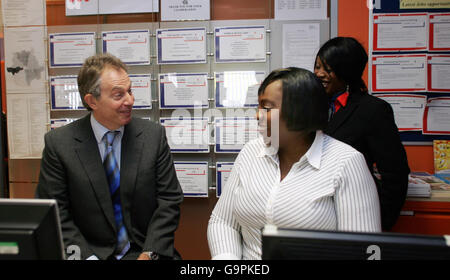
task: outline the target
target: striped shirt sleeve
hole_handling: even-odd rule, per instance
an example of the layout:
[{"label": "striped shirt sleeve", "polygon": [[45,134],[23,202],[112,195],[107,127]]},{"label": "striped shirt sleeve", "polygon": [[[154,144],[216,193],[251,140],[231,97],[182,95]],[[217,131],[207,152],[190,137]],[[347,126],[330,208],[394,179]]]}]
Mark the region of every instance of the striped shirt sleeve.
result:
[{"label": "striped shirt sleeve", "polygon": [[240,227],[233,214],[233,198],[235,193],[241,185],[239,177],[237,164],[235,164],[224,189],[211,215],[208,226],[207,233],[208,243],[213,261],[214,260],[228,259],[234,260],[238,260],[242,258],[242,240]]},{"label": "striped shirt sleeve", "polygon": [[381,232],[381,227],[380,208],[376,186],[372,176],[365,162],[363,155],[359,153],[353,153],[343,163],[339,178],[337,180],[338,185],[335,194],[335,204],[337,220],[337,230],[342,231],[373,232]]}]

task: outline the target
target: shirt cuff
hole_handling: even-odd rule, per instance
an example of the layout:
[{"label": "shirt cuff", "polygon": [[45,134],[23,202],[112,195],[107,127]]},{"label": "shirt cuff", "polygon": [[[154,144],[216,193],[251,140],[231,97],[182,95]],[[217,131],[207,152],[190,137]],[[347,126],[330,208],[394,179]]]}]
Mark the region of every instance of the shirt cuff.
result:
[{"label": "shirt cuff", "polygon": [[240,260],[242,259],[233,254],[229,253],[222,253],[224,254],[220,254],[213,257],[212,260]]}]

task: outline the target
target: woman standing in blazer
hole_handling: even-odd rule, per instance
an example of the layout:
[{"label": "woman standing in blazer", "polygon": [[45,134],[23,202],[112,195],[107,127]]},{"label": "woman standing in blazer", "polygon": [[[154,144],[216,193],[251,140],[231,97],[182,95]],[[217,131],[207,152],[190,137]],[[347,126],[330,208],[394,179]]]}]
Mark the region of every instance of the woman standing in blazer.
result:
[{"label": "woman standing in blazer", "polygon": [[368,60],[368,56],[362,45],[355,38],[343,37],[336,37],[326,42],[320,49],[316,57],[314,72],[321,81],[329,98],[329,120],[328,125],[324,132],[331,136],[352,146],[363,154],[370,170],[374,175],[380,200],[382,224],[383,230],[390,230],[396,222],[406,197],[408,182],[409,169],[405,150],[401,142],[391,106],[386,102],[369,94],[366,85],[362,79],[362,75]]}]

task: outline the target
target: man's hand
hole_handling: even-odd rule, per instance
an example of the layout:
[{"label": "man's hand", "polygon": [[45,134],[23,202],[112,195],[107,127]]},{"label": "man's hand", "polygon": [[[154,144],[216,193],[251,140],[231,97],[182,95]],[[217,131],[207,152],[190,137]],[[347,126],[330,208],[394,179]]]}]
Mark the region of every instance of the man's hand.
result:
[{"label": "man's hand", "polygon": [[138,260],[151,260],[150,256],[146,253],[141,253],[137,259]]}]

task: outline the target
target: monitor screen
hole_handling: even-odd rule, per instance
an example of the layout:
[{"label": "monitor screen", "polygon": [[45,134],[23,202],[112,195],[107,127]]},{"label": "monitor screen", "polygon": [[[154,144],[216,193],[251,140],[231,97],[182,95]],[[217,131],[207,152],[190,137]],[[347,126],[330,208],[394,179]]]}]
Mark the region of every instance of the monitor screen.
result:
[{"label": "monitor screen", "polygon": [[16,260],[20,259],[25,260],[61,260],[65,257],[57,204],[55,200],[33,199],[0,199],[0,260]]},{"label": "monitor screen", "polygon": [[262,239],[262,258],[266,260],[272,259],[279,260],[285,259],[296,260],[409,260],[413,259],[417,260],[428,259],[450,259],[450,236],[415,235],[411,234],[387,233],[366,233],[305,230],[283,229],[270,225],[263,228]]}]

